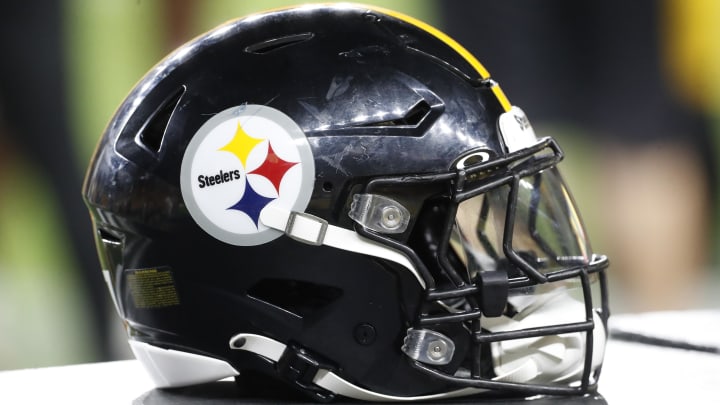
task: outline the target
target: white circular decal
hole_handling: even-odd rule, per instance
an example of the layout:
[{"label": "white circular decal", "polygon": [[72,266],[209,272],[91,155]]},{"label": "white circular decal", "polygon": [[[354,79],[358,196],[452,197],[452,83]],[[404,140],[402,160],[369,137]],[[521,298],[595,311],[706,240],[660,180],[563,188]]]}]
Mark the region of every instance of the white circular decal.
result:
[{"label": "white circular decal", "polygon": [[260,214],[267,206],[274,205],[293,211],[304,212],[311,197],[315,176],[314,161],[308,141],[299,126],[289,117],[280,111],[270,107],[259,105],[243,105],[227,109],[215,115],[199,128],[187,147],[182,161],[180,185],[183,198],[190,213],[199,226],[215,238],[230,244],[246,246],[262,244],[276,239],[282,232],[264,226],[260,220]]}]

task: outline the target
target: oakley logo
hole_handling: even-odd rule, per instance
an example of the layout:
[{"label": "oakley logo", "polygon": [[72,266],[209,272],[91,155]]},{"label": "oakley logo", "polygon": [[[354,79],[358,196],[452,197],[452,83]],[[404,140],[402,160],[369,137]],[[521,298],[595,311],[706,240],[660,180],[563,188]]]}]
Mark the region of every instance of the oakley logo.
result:
[{"label": "oakley logo", "polygon": [[456,169],[463,170],[468,167],[476,165],[480,163],[488,161],[490,158],[489,152],[485,151],[477,151],[469,154],[465,156],[460,158],[455,165]]}]

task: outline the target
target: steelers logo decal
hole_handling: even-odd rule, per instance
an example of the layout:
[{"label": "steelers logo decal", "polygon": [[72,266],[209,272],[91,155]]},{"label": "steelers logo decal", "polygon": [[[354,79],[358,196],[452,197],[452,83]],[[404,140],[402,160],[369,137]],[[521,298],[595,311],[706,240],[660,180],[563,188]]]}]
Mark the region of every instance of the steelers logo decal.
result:
[{"label": "steelers logo decal", "polygon": [[183,157],[180,182],[182,195],[189,212],[198,225],[213,237],[230,244],[242,246],[259,245],[276,239],[282,232],[264,226],[260,220],[260,214],[267,206],[274,205],[292,211],[304,212],[310,199],[314,182],[314,161],[308,141],[299,126],[289,117],[280,111],[270,107],[259,105],[243,105],[224,110],[214,116],[202,125],[190,142]]}]

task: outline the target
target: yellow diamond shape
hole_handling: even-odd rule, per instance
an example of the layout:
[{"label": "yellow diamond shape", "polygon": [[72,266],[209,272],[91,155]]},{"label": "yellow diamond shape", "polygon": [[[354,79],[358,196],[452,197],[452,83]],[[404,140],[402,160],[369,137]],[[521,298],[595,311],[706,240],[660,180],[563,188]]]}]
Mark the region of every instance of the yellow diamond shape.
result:
[{"label": "yellow diamond shape", "polygon": [[234,154],[241,162],[244,168],[246,166],[246,162],[249,155],[253,148],[263,141],[263,139],[254,138],[247,134],[238,121],[237,129],[232,139],[224,146],[217,150],[222,151],[226,151]]}]

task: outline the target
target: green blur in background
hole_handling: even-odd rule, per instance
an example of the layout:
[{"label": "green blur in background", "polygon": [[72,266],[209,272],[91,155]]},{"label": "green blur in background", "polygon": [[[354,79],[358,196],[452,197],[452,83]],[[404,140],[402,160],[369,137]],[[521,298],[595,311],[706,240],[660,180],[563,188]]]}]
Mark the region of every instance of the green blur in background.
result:
[{"label": "green blur in background", "polygon": [[[80,276],[77,263],[59,218],[63,216],[46,178],[12,148],[11,142],[4,141],[0,125],[0,370],[96,361],[100,358],[98,341],[86,321],[89,312],[87,294],[78,288]],[[134,85],[159,60],[182,43],[228,20],[259,11],[303,2],[273,1],[173,1],[67,0],[62,3],[69,119],[76,157],[68,166],[86,167],[98,139],[114,111]],[[599,181],[594,146],[573,137],[576,128],[554,126],[554,133],[559,133],[568,157],[564,171],[586,220],[596,250],[606,253],[607,236],[602,226],[604,222],[594,186]],[[683,55],[694,68],[677,68],[697,72],[700,68],[704,82],[691,74],[680,77],[690,86],[703,87],[693,92],[717,124],[720,102],[720,50],[701,60],[692,59],[694,54]],[[430,0],[363,1],[406,13],[434,25],[440,24],[438,3]],[[692,8],[709,12],[692,14],[686,18],[703,19],[697,24],[720,36],[720,30],[707,26],[720,17],[720,5],[711,1],[696,0]],[[122,323],[117,320],[110,335],[118,338],[116,358],[126,358],[130,355],[122,343]],[[692,42],[699,34],[688,28],[686,35]],[[11,102],[0,95],[0,104]],[[80,195],[81,186],[78,182],[76,193]],[[711,268],[711,259],[704,265]],[[102,278],[98,265],[97,277]]]}]

